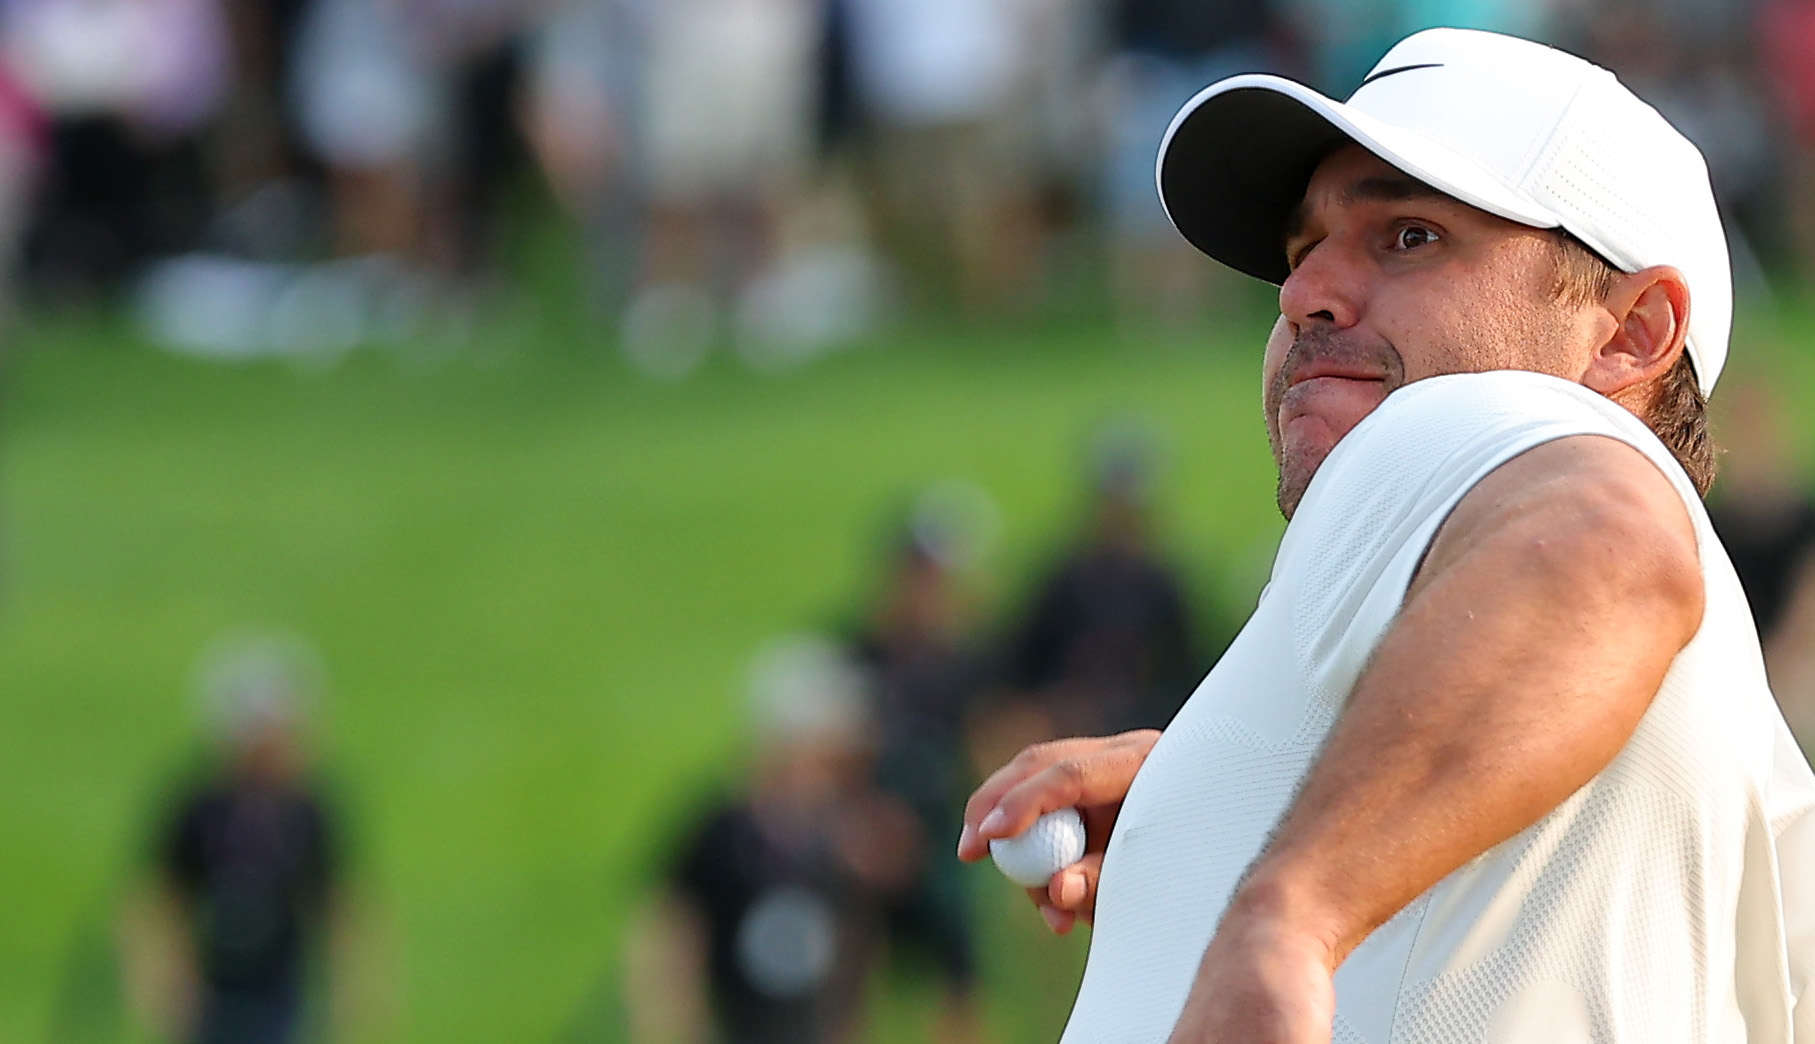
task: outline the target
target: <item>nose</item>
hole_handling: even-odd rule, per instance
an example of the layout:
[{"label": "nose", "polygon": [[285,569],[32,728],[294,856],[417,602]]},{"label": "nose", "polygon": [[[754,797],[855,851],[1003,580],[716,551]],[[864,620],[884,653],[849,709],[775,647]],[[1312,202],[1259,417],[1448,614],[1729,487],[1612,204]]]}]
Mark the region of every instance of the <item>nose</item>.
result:
[{"label": "nose", "polygon": [[1281,314],[1296,327],[1320,321],[1342,328],[1353,326],[1360,320],[1365,292],[1363,264],[1333,236],[1321,242],[1307,254],[1281,285],[1279,300]]}]

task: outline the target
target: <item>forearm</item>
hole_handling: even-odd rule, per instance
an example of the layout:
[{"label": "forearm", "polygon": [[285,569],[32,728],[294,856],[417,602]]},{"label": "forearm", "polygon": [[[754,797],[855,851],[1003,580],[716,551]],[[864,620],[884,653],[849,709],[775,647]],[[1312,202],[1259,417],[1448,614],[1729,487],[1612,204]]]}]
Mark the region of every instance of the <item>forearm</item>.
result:
[{"label": "forearm", "polygon": [[662,895],[651,905],[637,912],[628,930],[628,946],[625,961],[625,995],[629,1004],[630,1040],[688,1042],[708,1040],[709,1032],[705,956],[705,929],[699,912],[692,904],[673,895]]},{"label": "forearm", "polygon": [[184,926],[186,912],[181,898],[159,883],[136,889],[128,900],[119,925],[123,985],[128,1007],[145,1026],[174,1039],[186,1034],[193,1014],[197,974],[193,944]]}]

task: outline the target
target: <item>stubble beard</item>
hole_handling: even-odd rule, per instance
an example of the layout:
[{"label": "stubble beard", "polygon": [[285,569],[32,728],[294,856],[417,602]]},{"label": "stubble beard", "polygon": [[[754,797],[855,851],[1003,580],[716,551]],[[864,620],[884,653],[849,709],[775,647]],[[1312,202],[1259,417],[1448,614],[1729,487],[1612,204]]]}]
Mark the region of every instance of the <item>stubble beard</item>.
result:
[{"label": "stubble beard", "polygon": [[1293,373],[1312,362],[1377,368],[1384,374],[1388,393],[1405,383],[1403,359],[1397,349],[1384,338],[1373,344],[1360,343],[1332,328],[1319,325],[1301,328],[1280,366],[1269,383],[1264,396],[1265,428],[1277,471],[1276,502],[1283,517],[1290,521],[1317,470],[1333,448],[1287,450],[1279,426],[1279,410]]}]

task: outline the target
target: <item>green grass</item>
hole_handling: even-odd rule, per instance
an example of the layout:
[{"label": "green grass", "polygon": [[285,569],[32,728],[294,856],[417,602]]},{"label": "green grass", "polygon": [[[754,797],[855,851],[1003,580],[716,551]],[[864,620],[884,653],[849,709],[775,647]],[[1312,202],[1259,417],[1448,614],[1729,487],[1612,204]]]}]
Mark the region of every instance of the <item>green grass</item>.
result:
[{"label": "green grass", "polygon": [[[15,791],[0,815],[13,854],[0,863],[0,892],[14,900],[0,946],[0,1040],[40,1040],[84,938],[100,936],[141,851],[158,795],[195,746],[188,673],[197,650],[221,629],[249,623],[293,626],[317,640],[333,671],[322,744],[356,818],[359,862],[390,928],[409,1040],[549,1040],[594,998],[614,965],[620,925],[672,825],[667,817],[734,765],[742,748],[738,684],[746,657],[766,636],[822,622],[862,601],[887,511],[923,483],[952,476],[978,483],[1000,502],[1004,527],[977,581],[985,606],[1003,607],[1071,525],[1081,439],[1092,423],[1127,412],[1147,416],[1169,441],[1164,530],[1204,597],[1252,596],[1254,573],[1226,569],[1272,531],[1267,454],[1253,419],[1255,320],[1167,344],[1118,344],[1099,327],[906,334],[789,376],[757,376],[724,362],[680,386],[636,380],[608,353],[533,324],[512,343],[426,370],[371,353],[323,374],[274,365],[220,366],[159,356],[107,322],[67,319],[42,325],[16,346],[7,375],[0,664],[7,712],[0,757]],[[1057,973],[1009,961],[1037,936],[1012,891],[979,870],[982,905],[1003,908],[990,927],[992,1017],[1011,1039],[1051,1032],[1076,971],[1078,943],[1049,947]]]},{"label": "green grass", "polygon": [[[743,747],[738,686],[745,659],[766,636],[815,625],[862,603],[886,513],[920,485],[950,476],[975,482],[1000,502],[1003,530],[976,579],[982,605],[999,615],[1074,523],[1081,439],[1097,421],[1137,413],[1164,435],[1170,463],[1159,489],[1162,535],[1200,597],[1240,611],[1257,590],[1279,528],[1256,404],[1260,316],[1214,328],[1133,342],[1094,323],[905,333],[788,376],[760,376],[723,362],[678,386],[637,380],[584,328],[551,320],[500,321],[480,330],[485,349],[431,368],[368,352],[329,372],[197,363],[156,354],[105,320],[67,318],[38,325],[8,359],[0,484],[0,764],[12,791],[0,808],[0,894],[9,900],[0,939],[0,1041],[45,1040],[57,1009],[105,999],[106,937],[118,896],[137,868],[159,793],[196,747],[188,673],[198,648],[223,629],[250,623],[292,626],[317,640],[332,669],[321,747],[355,817],[358,864],[391,943],[401,1039],[441,1042],[552,1039],[576,1026],[609,1027],[620,930],[681,809],[708,783],[732,775]],[[1082,941],[1048,942],[1014,890],[979,868],[990,1020],[1006,1041],[1052,1039],[1081,965]],[[913,1040],[925,1022],[926,990],[912,985],[885,1000],[877,1040]],[[1775,347],[1763,355],[1791,387],[1815,388],[1810,362]],[[1811,324],[1797,313],[1763,325],[1755,340],[1781,345]]]}]

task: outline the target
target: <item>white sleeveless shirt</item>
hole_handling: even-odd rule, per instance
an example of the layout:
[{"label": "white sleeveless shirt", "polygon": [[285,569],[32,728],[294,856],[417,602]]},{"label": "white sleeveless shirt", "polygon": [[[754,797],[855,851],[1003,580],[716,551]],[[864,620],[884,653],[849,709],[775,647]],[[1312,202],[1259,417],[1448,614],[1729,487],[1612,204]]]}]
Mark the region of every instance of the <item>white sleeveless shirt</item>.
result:
[{"label": "white sleeveless shirt", "polygon": [[1378,643],[1392,625],[1420,560],[1448,513],[1477,482],[1512,457],[1550,440],[1585,434],[1611,436],[1644,452],[1676,486],[1694,522],[1706,588],[1705,615],[1625,747],[1607,767],[1542,820],[1448,875],[1375,932],[1338,968],[1334,1044],[1815,1043],[1815,780],[1768,691],[1756,633],[1740,586],[1688,477],[1652,433],[1623,408],[1580,386],[1534,373],[1502,372],[1435,377],[1400,388],[1341,441],[1321,466],[1283,537],[1270,581],[1246,627],[1166,730],[1132,784],[1105,858],[1087,967],[1064,1043],[1165,1042],[1182,1008],[1201,957],[1235,885],[1277,824]]}]

